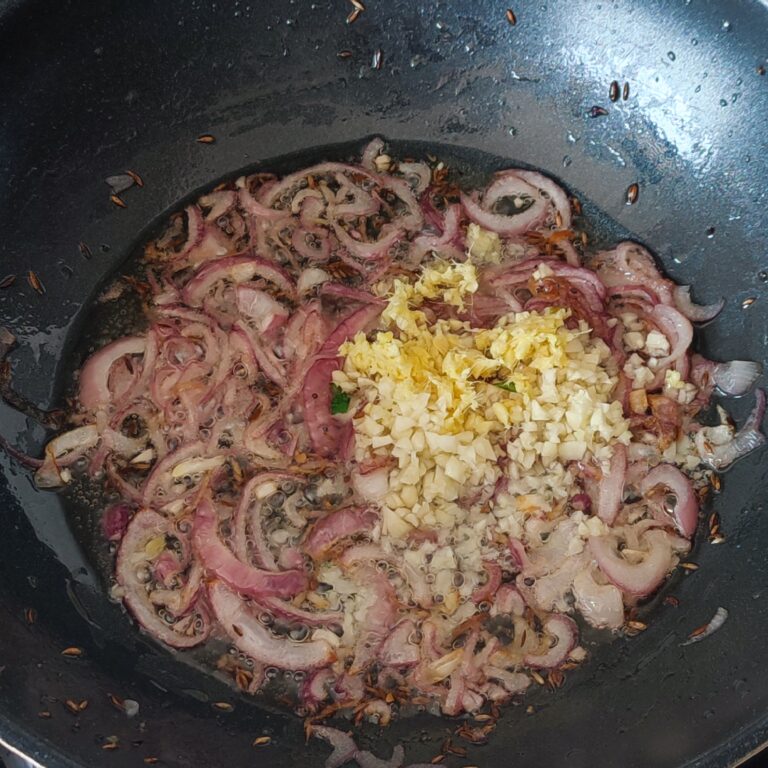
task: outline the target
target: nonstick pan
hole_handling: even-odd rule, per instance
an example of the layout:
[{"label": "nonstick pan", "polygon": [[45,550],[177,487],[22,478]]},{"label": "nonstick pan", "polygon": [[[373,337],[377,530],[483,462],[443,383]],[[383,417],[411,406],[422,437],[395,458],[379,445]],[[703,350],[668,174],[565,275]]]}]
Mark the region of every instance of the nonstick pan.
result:
[{"label": "nonstick pan", "polygon": [[[727,298],[726,310],[699,335],[699,349],[712,358],[765,360],[768,335],[768,159],[765,130],[768,123],[768,7],[755,0],[642,0],[511,0],[513,7],[495,2],[366,0],[367,9],[346,21],[354,7],[343,0],[190,0],[184,3],[0,0],[0,278],[15,273],[16,282],[0,291],[0,325],[12,328],[20,343],[10,358],[15,389],[43,409],[61,406],[68,373],[80,363],[82,333],[93,330],[92,299],[163,215],[210,182],[260,164],[272,168],[359,152],[367,136],[382,135],[402,151],[438,153],[479,172],[519,161],[546,170],[587,202],[600,231],[632,236],[650,245],[675,281],[693,284],[697,302]],[[317,741],[306,743],[300,720],[242,695],[143,637],[112,602],[89,554],[90,541],[76,510],[58,495],[36,492],[26,471],[4,454],[0,459],[0,738],[44,766],[261,766],[323,765],[329,749]],[[715,502],[726,538],[723,544],[699,543],[692,557],[701,567],[669,585],[680,606],[657,601],[644,634],[590,647],[592,659],[555,692],[540,689],[507,710],[490,741],[445,764],[487,766],[722,766],[735,764],[768,740],[768,571],[766,567],[768,464],[760,451],[728,471]],[[404,743],[408,761],[430,760],[456,723],[426,715],[401,720],[386,730],[365,726],[358,741],[387,759],[395,743]],[[38,456],[47,435],[41,425],[0,403],[1,433],[23,450]],[[141,174],[146,185],[125,194],[126,209],[112,204],[104,178],[129,168]],[[731,615],[723,628],[704,642],[681,648],[681,642],[721,606]],[[629,82],[629,99],[608,100],[611,81]],[[637,204],[625,205],[625,190],[638,183]],[[125,699],[138,702],[139,712],[128,718]],[[42,283],[38,292],[27,278],[31,269]],[[68,646],[83,649],[82,656],[61,655]],[[739,418],[751,407],[745,401],[734,406]]]}]

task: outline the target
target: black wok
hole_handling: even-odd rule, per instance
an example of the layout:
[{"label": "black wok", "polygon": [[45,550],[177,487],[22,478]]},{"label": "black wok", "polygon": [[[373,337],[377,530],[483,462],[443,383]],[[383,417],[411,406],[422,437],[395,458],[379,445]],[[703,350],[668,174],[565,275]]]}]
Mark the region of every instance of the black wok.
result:
[{"label": "black wok", "polygon": [[[677,282],[692,283],[698,302],[728,298],[724,314],[699,335],[702,351],[717,359],[765,359],[768,328],[768,218],[766,214],[768,79],[759,73],[768,53],[768,9],[760,1],[515,1],[516,27],[508,23],[505,3],[375,1],[349,26],[344,21],[352,7],[341,0],[253,0],[179,3],[0,0],[0,275],[17,274],[14,286],[0,290],[0,324],[12,328],[21,341],[12,358],[15,388],[44,409],[60,405],[67,374],[80,360],[77,341],[87,328],[91,300],[162,213],[202,186],[256,163],[329,144],[283,161],[283,165],[359,151],[366,136],[379,133],[416,153],[433,146],[466,166],[524,162],[548,171],[593,205],[593,218],[604,217],[651,246]],[[173,766],[322,765],[328,749],[318,742],[305,745],[300,720],[244,697],[142,637],[106,595],[77,512],[55,495],[37,492],[21,466],[0,455],[0,738],[45,766],[142,765],[146,757]],[[484,766],[720,766],[734,764],[768,740],[768,666],[765,659],[768,606],[766,456],[758,451],[729,472],[714,506],[722,515],[726,544],[699,544],[694,556],[702,569],[670,585],[680,607],[657,604],[643,635],[591,647],[593,659],[554,693],[540,690],[507,711],[491,740],[454,763]],[[386,731],[365,727],[359,740],[387,758],[394,743],[404,742],[409,761],[429,759],[455,724],[425,715],[398,722]],[[24,450],[38,455],[46,438],[42,427],[0,403],[1,432]],[[103,178],[130,168],[142,174],[147,186],[126,193],[127,210],[111,205]],[[731,612],[725,627],[701,644],[680,647],[691,630],[708,621],[719,605]],[[629,100],[610,104],[607,91],[612,80],[631,83]],[[139,701],[139,714],[129,719],[109,695]],[[638,204],[625,206],[625,189],[635,181],[641,186]],[[27,270],[35,270],[47,292],[40,296],[26,281]],[[79,659],[60,655],[70,645],[85,649]],[[268,747],[251,746],[264,733],[272,737]],[[195,142],[202,133],[217,137],[212,145]],[[609,114],[589,117],[592,106],[604,106]],[[375,50],[383,52],[380,69],[371,67]]]}]

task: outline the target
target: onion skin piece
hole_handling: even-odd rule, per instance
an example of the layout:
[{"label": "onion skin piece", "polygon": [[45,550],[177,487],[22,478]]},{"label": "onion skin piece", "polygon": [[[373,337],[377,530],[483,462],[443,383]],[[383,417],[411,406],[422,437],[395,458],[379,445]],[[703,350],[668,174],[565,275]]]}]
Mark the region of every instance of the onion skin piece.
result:
[{"label": "onion skin piece", "polygon": [[249,610],[244,600],[220,581],[215,581],[208,586],[209,601],[215,617],[224,629],[236,647],[262,664],[293,670],[309,670],[327,666],[335,660],[335,653],[329,644],[322,640],[307,641],[302,643],[295,642],[287,638],[276,638],[259,621],[256,615]]},{"label": "onion skin piece", "polygon": [[193,538],[194,546],[205,568],[239,592],[256,598],[268,596],[291,597],[306,588],[307,578],[304,573],[297,571],[272,572],[251,567],[240,561],[219,538],[217,530],[218,521],[215,509],[207,499],[202,499],[197,507],[193,528]]},{"label": "onion skin piece", "polygon": [[[688,477],[681,472],[678,468],[670,464],[660,464],[643,477],[639,484],[639,490],[644,496],[658,486],[667,487],[676,498],[676,504],[670,514],[677,530],[686,538],[691,539],[697,527],[699,506],[695,492]],[[660,509],[663,521],[668,516],[665,511]]]}]

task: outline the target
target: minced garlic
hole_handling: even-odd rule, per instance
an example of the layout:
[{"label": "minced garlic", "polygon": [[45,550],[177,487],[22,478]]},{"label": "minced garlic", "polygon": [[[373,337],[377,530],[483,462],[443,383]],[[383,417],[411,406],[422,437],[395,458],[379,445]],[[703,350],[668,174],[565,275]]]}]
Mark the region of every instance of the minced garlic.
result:
[{"label": "minced garlic", "polygon": [[334,375],[334,383],[361,401],[362,407],[354,422],[359,460],[376,455],[395,457],[397,464],[390,472],[389,489],[382,501],[383,534],[405,536],[412,527],[452,525],[464,516],[458,500],[471,497],[473,490],[494,485],[502,474],[503,456],[511,460],[507,471],[512,479],[523,472],[549,473],[554,465],[584,459],[589,452],[599,460],[609,460],[615,440],[627,444],[631,436],[620,404],[610,398],[617,381],[608,348],[583,322],[569,329],[570,310],[560,308],[508,314],[491,329],[474,328],[466,321],[438,319],[431,323],[422,307],[425,299],[438,300],[463,310],[479,287],[474,265],[470,259],[463,263],[440,263],[426,267],[415,282],[396,280],[381,318],[385,328],[369,340],[362,332],[339,348],[345,364]]}]

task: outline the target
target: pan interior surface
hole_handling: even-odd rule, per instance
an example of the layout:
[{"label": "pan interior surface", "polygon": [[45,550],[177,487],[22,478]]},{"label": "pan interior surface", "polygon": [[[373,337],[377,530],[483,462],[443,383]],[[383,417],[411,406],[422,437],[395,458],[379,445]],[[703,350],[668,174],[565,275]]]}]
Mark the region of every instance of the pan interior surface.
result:
[{"label": "pan interior surface", "polygon": [[[93,326],[92,300],[177,202],[245,167],[282,171],[359,152],[366,137],[377,133],[391,140],[395,154],[434,154],[468,173],[522,163],[549,172],[590,204],[584,215],[598,237],[612,242],[631,233],[651,248],[677,283],[691,283],[697,302],[727,298],[725,313],[699,335],[700,351],[714,359],[766,359],[768,250],[764,191],[768,162],[755,141],[768,117],[768,77],[761,76],[768,11],[758,2],[629,3],[555,2],[515,9],[514,27],[498,3],[416,5],[399,1],[367,9],[353,24],[344,24],[349,9],[330,2],[264,2],[257,5],[130,8],[117,4],[22,2],[0,2],[0,37],[7,60],[0,77],[0,272],[18,275],[12,289],[0,291],[0,324],[12,328],[21,342],[13,357],[13,381],[22,394],[44,408],[60,406],[69,375],[79,364]],[[4,534],[0,541],[0,610],[5,628],[0,646],[0,731],[5,739],[46,766],[78,766],[108,760],[119,766],[155,759],[169,765],[322,765],[329,750],[314,740],[305,745],[300,722],[258,700],[239,697],[224,683],[160,650],[136,632],[119,607],[106,601],[102,576],[88,553],[87,524],[64,498],[35,491],[26,472],[3,456],[0,495]],[[764,454],[757,453],[730,470],[713,505],[723,518],[724,545],[699,544],[694,557],[701,567],[670,586],[681,605],[655,607],[647,632],[593,647],[593,658],[556,692],[538,691],[507,711],[487,745],[470,746],[466,763],[536,765],[716,766],[733,763],[768,738],[768,670],[762,662],[768,576],[762,566],[768,523],[762,511],[768,483]],[[408,763],[430,759],[455,723],[420,715],[383,730],[364,728],[358,743],[387,759],[394,744],[404,743]],[[37,456],[45,440],[42,429],[0,403],[2,434]],[[147,186],[126,193],[126,210],[110,204],[105,178],[130,168],[140,172]],[[722,630],[696,646],[680,647],[691,630],[707,622],[720,605],[731,614]],[[609,83],[630,83],[628,101],[609,102]],[[625,190],[635,182],[641,187],[637,204],[625,206]],[[44,297],[26,284],[30,269],[44,282]],[[137,700],[140,713],[130,718],[119,702]],[[62,649],[82,647],[82,657],[61,656]],[[733,410],[742,418],[751,405],[743,401]],[[265,747],[251,746],[258,736],[270,736]],[[380,49],[380,68],[370,65]]]}]

